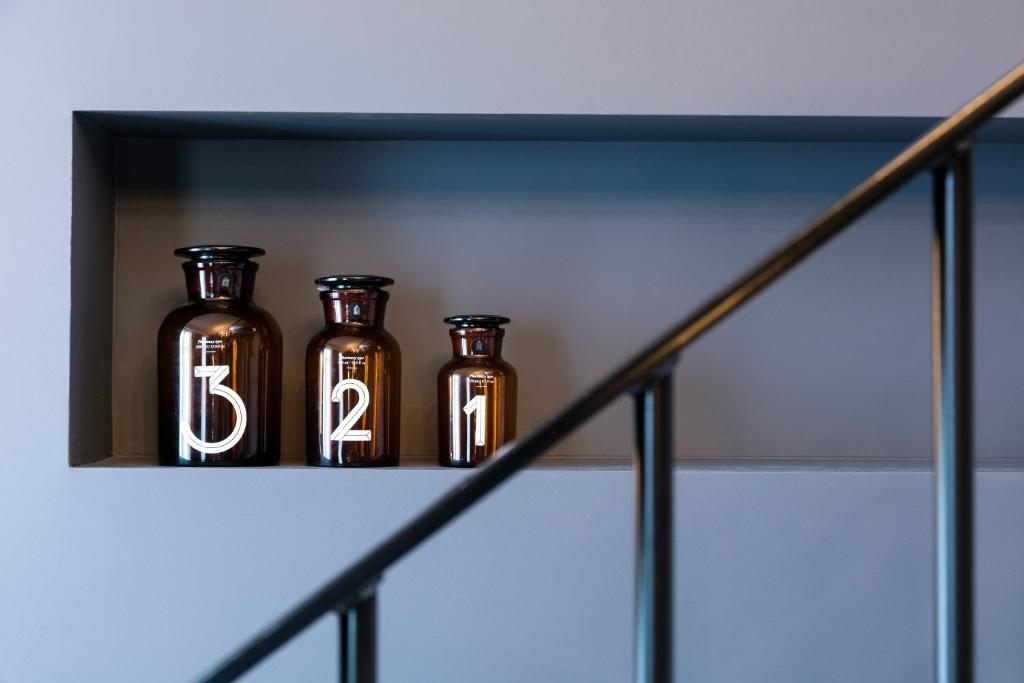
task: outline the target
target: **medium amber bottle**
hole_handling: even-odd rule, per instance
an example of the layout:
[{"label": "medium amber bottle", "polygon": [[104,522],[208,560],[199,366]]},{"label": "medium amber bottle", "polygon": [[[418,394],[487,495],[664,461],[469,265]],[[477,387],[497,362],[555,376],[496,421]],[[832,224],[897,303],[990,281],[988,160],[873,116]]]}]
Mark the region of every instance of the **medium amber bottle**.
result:
[{"label": "medium amber bottle", "polygon": [[281,331],[271,314],[252,303],[257,265],[249,259],[266,254],[259,248],[225,245],[204,245],[177,249],[174,255],[188,259],[183,265],[189,304],[168,314],[158,332],[158,460],[161,465],[203,466],[216,465],[275,465],[280,461]]},{"label": "medium amber bottle", "polygon": [[454,326],[449,332],[453,349],[453,358],[440,369],[438,381],[439,465],[455,467],[472,467],[490,456],[505,443],[515,438],[516,424],[517,374],[513,367],[503,359],[501,354],[504,331],[501,326],[510,323],[509,318],[491,315],[464,315],[445,318],[444,322]]},{"label": "medium amber bottle", "polygon": [[306,353],[306,418],[307,464],[317,466],[386,466],[399,464],[400,424],[400,388],[401,360],[398,342],[383,326],[388,293],[381,288],[395,284],[391,278],[365,275],[334,275],[316,278],[327,326],[310,340]]}]

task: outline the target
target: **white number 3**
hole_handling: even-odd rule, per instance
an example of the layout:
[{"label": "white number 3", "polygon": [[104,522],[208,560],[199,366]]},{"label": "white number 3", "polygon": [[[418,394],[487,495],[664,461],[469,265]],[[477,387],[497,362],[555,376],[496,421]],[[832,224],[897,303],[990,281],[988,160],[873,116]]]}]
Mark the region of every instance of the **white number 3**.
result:
[{"label": "white number 3", "polygon": [[349,441],[371,441],[371,430],[351,430],[352,426],[360,419],[369,406],[370,394],[366,384],[356,379],[344,379],[333,388],[331,396],[332,401],[341,403],[346,390],[354,390],[357,394],[357,403],[347,414],[343,416],[338,426],[330,435],[330,439],[340,442]]},{"label": "white number 3", "polygon": [[237,416],[233,430],[226,439],[215,442],[208,442],[196,437],[190,428],[186,412],[182,411],[180,426],[180,432],[187,444],[200,453],[215,454],[226,451],[238,444],[242,438],[247,424],[247,416],[245,406],[241,398],[234,390],[221,384],[229,376],[230,368],[224,365],[196,366],[193,373],[196,378],[208,378],[208,392],[213,396],[220,396],[231,404]]},{"label": "white number 3", "polygon": [[467,418],[475,412],[476,416],[474,435],[474,442],[476,446],[482,446],[486,445],[486,400],[484,395],[480,394],[471,399],[464,407],[463,410],[466,414]]}]

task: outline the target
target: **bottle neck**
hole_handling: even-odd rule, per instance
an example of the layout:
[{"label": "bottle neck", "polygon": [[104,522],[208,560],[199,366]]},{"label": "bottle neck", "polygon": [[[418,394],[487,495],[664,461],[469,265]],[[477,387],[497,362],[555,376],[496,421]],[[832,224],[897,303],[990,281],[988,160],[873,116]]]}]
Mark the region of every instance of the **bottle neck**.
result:
[{"label": "bottle neck", "polygon": [[324,309],[325,320],[329,324],[343,324],[356,325],[377,328],[382,327],[387,303],[389,296],[387,292],[376,290],[343,289],[323,291],[320,296]]},{"label": "bottle neck", "polygon": [[252,301],[255,283],[255,274],[258,268],[258,264],[248,261],[188,261],[183,264],[189,301],[195,302],[206,301]]},{"label": "bottle neck", "polygon": [[496,360],[501,358],[502,341],[504,336],[504,330],[499,328],[458,328],[449,330],[454,356],[461,358],[491,359]]}]

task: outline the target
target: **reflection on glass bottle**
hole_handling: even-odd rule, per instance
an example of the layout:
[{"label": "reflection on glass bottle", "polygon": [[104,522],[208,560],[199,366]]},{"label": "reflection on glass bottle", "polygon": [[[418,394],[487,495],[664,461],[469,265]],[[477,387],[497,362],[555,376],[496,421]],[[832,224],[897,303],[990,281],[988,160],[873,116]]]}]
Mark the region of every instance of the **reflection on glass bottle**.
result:
[{"label": "reflection on glass bottle", "polygon": [[158,334],[158,460],[161,465],[276,465],[280,459],[281,332],[271,314],[252,303],[257,264],[248,259],[266,254],[259,248],[223,245],[206,245],[177,249],[175,255],[189,259],[183,265],[190,304],[172,311],[164,320]]},{"label": "reflection on glass bottle", "polygon": [[445,318],[444,322],[455,326],[449,331],[453,348],[453,359],[440,368],[438,380],[439,463],[444,466],[471,467],[490,456],[503,444],[515,438],[517,378],[515,369],[500,356],[504,331],[501,326],[511,322],[508,318],[490,315],[463,315]]},{"label": "reflection on glass bottle", "polygon": [[389,294],[381,288],[394,284],[392,278],[364,275],[335,275],[316,278],[327,326],[311,340],[306,350],[306,442],[307,464],[322,466],[384,466],[399,464],[400,390],[401,361],[398,343],[382,325]]}]

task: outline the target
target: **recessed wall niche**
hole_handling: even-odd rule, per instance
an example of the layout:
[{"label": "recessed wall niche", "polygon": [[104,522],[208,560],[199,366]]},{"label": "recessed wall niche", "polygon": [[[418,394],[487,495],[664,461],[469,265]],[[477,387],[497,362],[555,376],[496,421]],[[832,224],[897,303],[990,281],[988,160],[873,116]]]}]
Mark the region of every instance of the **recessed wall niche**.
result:
[{"label": "recessed wall niche", "polygon": [[[328,273],[371,273],[395,277],[387,320],[403,351],[402,454],[426,462],[436,451],[436,370],[451,356],[443,317],[463,312],[509,315],[505,352],[520,373],[519,432],[524,433],[563,406],[876,167],[928,122],[916,120],[740,119],[673,117],[255,114],[80,112],[74,118],[69,463],[156,463],[156,331],[164,315],[185,300],[178,245],[221,242],[263,246],[255,299],[278,319],[284,335],[283,461],[299,462],[303,447],[302,359],[307,340],[323,324],[313,278]],[[765,458],[828,466],[851,461],[926,463],[930,452],[928,198],[923,186],[913,186],[685,354],[677,374],[677,451],[680,457],[743,463]],[[626,460],[633,443],[630,405],[625,399],[553,450],[557,456]],[[983,457],[1003,458],[1021,432],[1000,423]],[[979,204],[991,199],[996,226],[1009,223],[999,198],[1013,188],[986,189],[981,180]],[[980,294],[1023,284],[1009,269],[980,280]],[[993,145],[989,158],[1005,165],[1022,158],[1016,145]],[[995,133],[1011,140],[1020,132],[1006,128]]]}]

